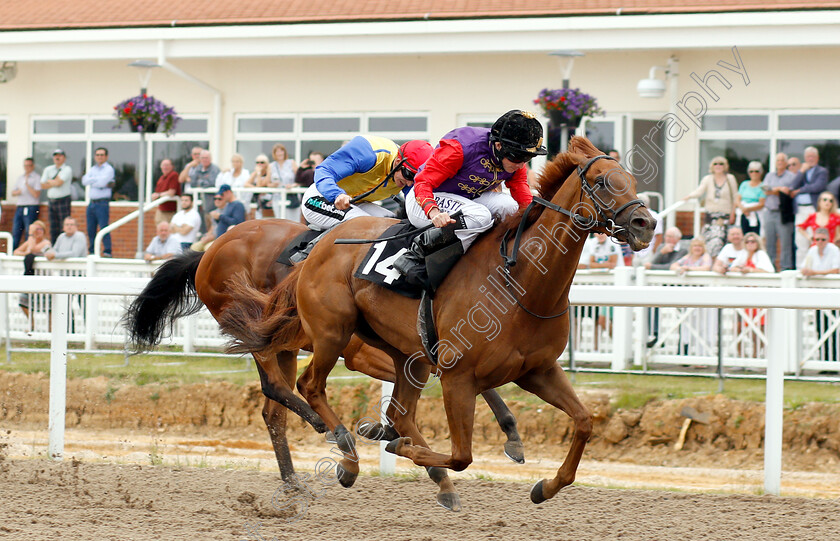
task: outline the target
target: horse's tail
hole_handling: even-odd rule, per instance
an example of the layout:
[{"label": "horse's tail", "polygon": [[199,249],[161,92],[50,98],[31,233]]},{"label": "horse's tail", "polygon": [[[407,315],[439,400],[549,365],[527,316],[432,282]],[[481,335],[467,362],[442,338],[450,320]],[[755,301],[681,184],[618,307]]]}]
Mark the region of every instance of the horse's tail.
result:
[{"label": "horse's tail", "polygon": [[268,349],[288,351],[308,346],[309,342],[303,331],[297,310],[296,287],[302,265],[298,265],[272,290],[267,292],[256,289],[245,274],[237,274],[226,283],[230,295],[238,301],[231,304],[221,313],[219,324],[222,332],[232,337],[226,346],[229,353],[246,353]]},{"label": "horse's tail", "polygon": [[135,352],[148,351],[161,342],[164,332],[171,331],[176,319],[196,313],[200,310],[203,304],[196,294],[195,275],[204,252],[196,252],[189,250],[168,260],[159,267],[148,284],[129,306],[123,318],[123,324],[127,330],[130,347]]}]

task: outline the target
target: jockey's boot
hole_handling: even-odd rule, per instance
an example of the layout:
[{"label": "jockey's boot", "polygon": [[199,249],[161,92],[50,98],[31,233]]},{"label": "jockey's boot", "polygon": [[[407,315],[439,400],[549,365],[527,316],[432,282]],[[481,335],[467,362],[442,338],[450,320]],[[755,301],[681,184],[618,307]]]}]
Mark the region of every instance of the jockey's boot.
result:
[{"label": "jockey's boot", "polygon": [[426,257],[456,243],[460,246],[460,241],[455,234],[455,228],[448,226],[443,228],[433,228],[426,231],[414,239],[411,248],[394,261],[393,267],[405,277],[408,284],[429,288],[429,277],[426,267]]}]

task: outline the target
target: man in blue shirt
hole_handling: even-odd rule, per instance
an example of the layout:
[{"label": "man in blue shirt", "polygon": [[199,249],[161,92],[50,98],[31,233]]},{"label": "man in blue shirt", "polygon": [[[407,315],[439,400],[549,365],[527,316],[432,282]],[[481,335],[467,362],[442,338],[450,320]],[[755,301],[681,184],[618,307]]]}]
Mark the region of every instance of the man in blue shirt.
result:
[{"label": "man in blue shirt", "polygon": [[207,249],[214,240],[223,234],[231,227],[245,221],[246,213],[244,205],[237,200],[229,184],[224,184],[219,187],[219,192],[212,198],[217,209],[209,213],[210,217],[217,222],[215,231],[209,231],[202,236],[199,240],[192,244],[191,249],[194,251],[203,251]]},{"label": "man in blue shirt", "polygon": [[[90,240],[89,253],[94,253],[96,231],[109,225],[109,202],[112,196],[112,189],[115,183],[115,170],[108,162],[108,150],[102,147],[95,149],[94,158],[95,163],[82,178],[82,184],[90,187],[89,194],[90,202],[87,208],[86,215],[88,236]],[[109,233],[103,237],[103,257],[111,257],[111,237]]]},{"label": "man in blue shirt", "polygon": [[[794,200],[796,216],[795,221],[797,226],[807,219],[810,215],[815,213],[817,209],[817,203],[820,193],[825,191],[828,180],[828,172],[826,168],[819,165],[819,150],[811,145],[804,150],[804,161],[794,179],[789,194]],[[810,239],[798,233],[795,237],[796,253],[796,268],[800,269],[804,263],[805,257],[810,246]]]}]

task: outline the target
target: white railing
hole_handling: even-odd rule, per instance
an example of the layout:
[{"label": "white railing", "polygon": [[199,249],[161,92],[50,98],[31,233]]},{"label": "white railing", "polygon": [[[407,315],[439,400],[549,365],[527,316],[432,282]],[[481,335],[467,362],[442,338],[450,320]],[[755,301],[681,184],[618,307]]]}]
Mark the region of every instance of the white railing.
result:
[{"label": "white railing", "polygon": [[[623,267],[613,271],[579,270],[575,278],[575,285],[638,287],[643,285],[668,287],[678,306],[662,305],[654,308],[580,305],[573,308],[570,346],[560,359],[573,368],[605,368],[624,371],[636,366],[648,371],[650,366],[677,367],[684,365],[754,369],[764,370],[767,360],[766,309],[751,310],[744,307],[715,309],[694,307],[685,302],[685,294],[699,288],[718,287],[789,289],[802,292],[815,289],[828,296],[839,297],[840,277],[801,278],[794,270],[776,274],[726,275],[698,272],[679,275],[669,271],[648,271]],[[790,326],[784,330],[792,347],[786,372],[799,375],[803,370],[840,372],[840,319],[836,311],[796,310],[790,317]],[[121,295],[99,295],[88,298],[78,295],[71,299],[71,317],[67,330],[69,343],[83,343],[86,350],[111,346],[123,350],[125,332],[118,326],[126,300]],[[160,263],[126,259],[78,258],[51,262],[39,257],[35,264],[35,274],[43,276],[95,276],[107,278],[149,278]],[[11,339],[22,343],[49,340],[48,296],[35,293],[31,298],[33,309],[28,320],[18,306],[17,297],[9,296],[0,300],[0,323],[8,350]],[[172,335],[163,343],[191,353],[198,348],[221,348],[225,342],[214,319],[205,308],[199,314],[177,321]],[[0,275],[19,276],[23,274],[23,257],[0,255]],[[723,349],[718,351],[718,328]]]},{"label": "white railing", "polygon": [[[291,194],[302,194],[306,191],[307,187],[260,187],[232,186],[232,191],[237,194],[243,193],[252,194],[276,194],[281,196],[280,207],[280,215],[275,218],[287,219],[286,212],[288,205],[288,196]],[[214,194],[218,192],[218,187],[196,188],[191,187],[190,192],[194,194]],[[247,209],[248,203],[245,203]]]},{"label": "white railing", "polygon": [[[634,307],[663,308],[669,307],[734,308],[753,307],[766,309],[767,364],[765,440],[765,491],[776,495],[780,493],[784,373],[789,366],[789,357],[792,350],[790,339],[791,310],[829,310],[837,307],[840,296],[836,290],[830,292],[816,288],[770,287],[696,287],[676,288],[670,285],[649,286],[615,285],[576,285],[571,288],[570,300],[574,305],[603,306],[630,309]],[[6,276],[0,283],[0,294],[5,295],[24,292],[52,295],[52,324],[50,372],[49,444],[48,453],[51,458],[59,459],[63,457],[64,426],[66,399],[67,332],[71,297],[78,295],[92,296],[105,295],[131,296],[139,293],[147,282],[145,278],[62,277],[44,276]],[[631,269],[622,269],[615,274],[623,280],[630,276]],[[789,274],[779,279],[791,281]]]},{"label": "white railing", "polygon": [[[102,239],[108,234],[128,222],[138,219],[140,212],[138,209],[109,224],[98,231],[93,241],[94,253],[95,257],[101,257],[101,253]],[[159,198],[154,201],[148,202],[144,205],[143,210],[144,213],[166,202],[179,200],[176,196],[167,196]]]}]

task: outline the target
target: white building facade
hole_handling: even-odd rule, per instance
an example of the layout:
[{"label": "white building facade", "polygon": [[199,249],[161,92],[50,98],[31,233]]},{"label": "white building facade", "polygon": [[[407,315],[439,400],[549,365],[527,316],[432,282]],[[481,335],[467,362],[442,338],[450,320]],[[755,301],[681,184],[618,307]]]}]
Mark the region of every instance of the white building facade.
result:
[{"label": "white building facade", "polygon": [[[252,170],[255,156],[282,141],[296,160],[316,149],[328,154],[357,133],[375,133],[400,141],[422,137],[434,143],[450,129],[468,123],[487,123],[513,107],[534,110],[533,100],[542,88],[560,88],[563,75],[552,50],[582,51],[571,72],[571,84],[597,97],[607,116],[586,120],[577,133],[587,133],[599,149],[618,149],[644,190],[661,192],[666,205],[693,190],[714,155],[727,155],[739,180],[746,177],[746,163],[755,159],[768,165],[777,150],[800,156],[807,145],[819,147],[832,179],[840,174],[840,10],[798,11],[544,17],[172,27],[33,30],[0,33],[0,62],[15,62],[17,76],[0,86],[0,182],[6,176],[4,199],[8,196],[27,156],[34,156],[40,168],[49,163],[52,149],[62,147],[77,178],[91,161],[96,146],[108,147],[123,184],[137,173],[138,137],[126,128],[114,130],[113,106],[138,92],[137,70],[126,65],[141,58],[161,65],[153,70],[147,91],[175,108],[185,119],[174,137],[149,136],[146,187],[149,192],[164,156],[183,166],[193,144],[208,147],[221,168],[228,167],[233,152],[244,154],[246,167]],[[641,98],[635,87],[656,65],[670,70],[653,70],[656,77],[667,80],[662,98]]]}]

